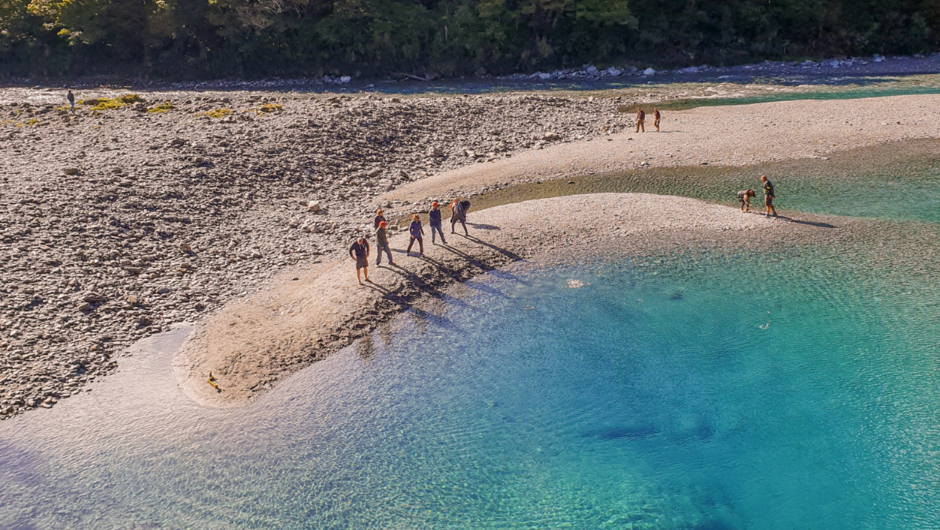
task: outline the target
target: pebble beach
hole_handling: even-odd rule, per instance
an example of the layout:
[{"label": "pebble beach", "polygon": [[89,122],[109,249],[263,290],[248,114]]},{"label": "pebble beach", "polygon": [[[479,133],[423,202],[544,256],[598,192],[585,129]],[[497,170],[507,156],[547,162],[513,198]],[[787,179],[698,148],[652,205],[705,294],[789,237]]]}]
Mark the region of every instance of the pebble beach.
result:
[{"label": "pebble beach", "polygon": [[[0,196],[2,283],[0,318],[5,356],[0,362],[0,418],[45,407],[82,390],[87,382],[113,371],[125,346],[182,321],[199,323],[174,365],[185,393],[206,405],[229,406],[243,403],[290,374],[334,352],[402,310],[456,282],[521,259],[532,259],[563,244],[584,244],[612,238],[627,246],[665,232],[701,232],[728,239],[745,230],[775,235],[799,227],[688,199],[641,195],[570,197],[471,212],[472,228],[474,239],[456,238],[450,250],[427,245],[425,259],[403,258],[403,269],[375,269],[372,286],[359,288],[345,250],[356,235],[371,232],[371,211],[383,206],[391,219],[426,210],[429,200],[478,194],[520,183],[656,167],[748,165],[767,161],[825,157],[834,152],[913,139],[940,138],[940,95],[922,95],[835,101],[801,101],[665,112],[662,132],[634,133],[629,98],[519,94],[451,97],[319,96],[179,92],[143,95],[142,100],[102,110],[80,103],[77,113],[50,102],[9,102],[0,108],[0,173],[5,184]],[[597,225],[598,213],[627,221],[621,226]],[[205,383],[209,370],[218,378],[221,394]],[[95,100],[121,96],[118,91],[91,94]],[[392,248],[404,248],[404,236],[393,237]],[[549,220],[533,230],[532,217]]]}]

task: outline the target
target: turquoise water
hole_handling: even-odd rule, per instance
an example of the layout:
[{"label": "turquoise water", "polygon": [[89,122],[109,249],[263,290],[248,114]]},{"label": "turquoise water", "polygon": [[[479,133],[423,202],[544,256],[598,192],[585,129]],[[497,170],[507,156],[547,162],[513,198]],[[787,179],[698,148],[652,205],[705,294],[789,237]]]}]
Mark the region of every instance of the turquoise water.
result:
[{"label": "turquoise water", "polygon": [[799,212],[900,221],[923,221],[940,224],[940,142],[933,140],[918,140],[832,154],[830,159],[799,160],[740,167],[716,167],[710,166],[648,169],[614,174],[554,180],[508,188],[486,194],[476,201],[482,205],[491,206],[538,198],[591,193],[636,192],[683,196],[737,206],[736,192],[743,189],[755,189],[758,195],[752,199],[752,208],[758,212],[763,209],[760,175],[766,174],[776,186],[776,206],[781,214],[789,216]]},{"label": "turquoise water", "polygon": [[754,96],[701,99],[681,99],[673,101],[667,101],[659,104],[660,110],[684,110],[700,107],[755,104],[785,101],[820,100],[837,100],[860,99],[909,95],[924,95],[940,93],[940,87],[931,85],[923,86],[882,86],[875,82],[868,85],[854,88],[819,91],[784,92]]},{"label": "turquoise water", "polygon": [[896,268],[889,279],[866,255],[807,249],[754,256],[704,252],[668,258],[594,260],[575,267],[496,273],[468,284],[469,295],[448,300],[441,315],[406,314],[395,326],[296,375],[248,408],[231,411],[201,410],[177,394],[169,370],[169,353],[183,336],[178,332],[122,363],[125,368],[89,393],[0,425],[0,528],[485,528],[786,529],[931,529],[940,527],[940,325],[937,284]]}]

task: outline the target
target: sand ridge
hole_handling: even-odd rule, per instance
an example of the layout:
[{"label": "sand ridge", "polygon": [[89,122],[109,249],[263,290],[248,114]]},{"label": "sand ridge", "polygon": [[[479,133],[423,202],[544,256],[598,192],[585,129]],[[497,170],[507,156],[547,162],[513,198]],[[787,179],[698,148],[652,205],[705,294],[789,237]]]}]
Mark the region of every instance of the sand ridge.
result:
[{"label": "sand ridge", "polygon": [[[717,238],[745,240],[751,231],[784,230],[790,223],[692,199],[643,194],[596,194],[527,201],[470,213],[470,236],[452,235],[445,221],[448,246],[431,245],[428,232],[424,257],[404,255],[408,236],[401,234],[390,239],[397,266],[374,267],[375,250],[370,257],[370,283],[358,286],[351,258],[320,266],[304,276],[284,277],[269,290],[231,304],[200,324],[175,357],[174,370],[183,392],[200,404],[220,407],[239,406],[287,376],[359,339],[393,316],[427,298],[443,299],[446,287],[510,263],[552,253],[566,254],[569,249],[598,242],[623,250],[647,248],[668,233],[695,234]],[[206,382],[210,370],[223,391],[218,392]]]},{"label": "sand ridge", "polygon": [[656,132],[648,114],[645,133],[621,132],[605,137],[531,150],[487,164],[476,164],[444,172],[398,188],[378,197],[377,203],[428,197],[474,194],[490,186],[599,174],[607,174],[652,167],[711,166],[742,166],[775,161],[824,157],[834,152],[913,139],[940,138],[940,95],[914,95],[848,100],[805,100],[733,106],[702,107],[685,111],[663,113],[662,132]]}]

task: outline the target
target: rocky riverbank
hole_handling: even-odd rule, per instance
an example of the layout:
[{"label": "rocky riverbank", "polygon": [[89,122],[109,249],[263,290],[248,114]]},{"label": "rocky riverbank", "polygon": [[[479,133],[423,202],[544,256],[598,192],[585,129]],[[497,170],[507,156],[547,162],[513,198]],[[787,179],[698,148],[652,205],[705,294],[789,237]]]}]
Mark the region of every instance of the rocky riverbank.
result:
[{"label": "rocky riverbank", "polygon": [[[310,264],[334,262],[357,234],[371,232],[371,211],[379,204],[395,219],[427,208],[427,199],[446,199],[453,189],[466,196],[523,182],[659,166],[744,165],[762,161],[824,156],[829,152],[908,139],[940,137],[940,96],[909,96],[851,101],[794,102],[691,110],[667,114],[663,134],[632,134],[632,115],[619,110],[635,102],[630,92],[610,93],[601,98],[539,95],[397,97],[205,92],[156,92],[120,99],[124,91],[81,92],[76,113],[51,102],[57,93],[0,90],[0,223],[0,352],[0,418],[46,406],[81,390],[85,382],[114,370],[116,354],[133,341],[178,322],[202,320],[226,304],[251,303],[251,293],[269,288],[268,280],[286,271],[299,278],[312,274]],[[248,389],[268,384],[311,360],[307,342],[290,363],[274,362]],[[331,337],[329,351],[354,335]],[[195,359],[188,368],[198,381],[202,365]],[[419,285],[436,272],[416,272]],[[369,326],[354,318],[357,333]]]},{"label": "rocky riverbank", "polygon": [[[428,175],[463,166],[491,162],[524,150],[618,132],[631,124],[631,116],[617,112],[621,100],[529,95],[415,98],[203,93],[152,93],[120,99],[124,91],[81,92],[75,113],[60,104],[11,102],[0,106],[0,268],[0,419],[36,407],[49,407],[81,389],[84,383],[114,369],[116,353],[140,337],[161,331],[174,322],[199,320],[230,300],[255,291],[266,279],[296,263],[316,263],[348,245],[350,237],[369,228],[371,201],[378,195]],[[411,211],[410,201],[389,202],[391,212]]]}]

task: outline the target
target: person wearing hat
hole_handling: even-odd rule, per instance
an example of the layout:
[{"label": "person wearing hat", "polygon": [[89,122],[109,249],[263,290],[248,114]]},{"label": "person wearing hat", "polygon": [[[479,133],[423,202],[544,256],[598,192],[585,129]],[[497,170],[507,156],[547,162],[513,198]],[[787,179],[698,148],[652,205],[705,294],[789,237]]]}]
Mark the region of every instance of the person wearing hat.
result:
[{"label": "person wearing hat", "polygon": [[377,258],[376,265],[381,265],[382,253],[384,249],[388,257],[388,261],[390,265],[394,265],[394,263],[390,249],[387,233],[387,223],[384,219],[378,222],[376,231],[377,253]]},{"label": "person wearing hat", "polygon": [[365,281],[370,281],[368,277],[368,257],[370,250],[369,245],[365,238],[360,236],[351,246],[349,250],[350,257],[356,261],[357,280],[361,286],[362,281],[360,278],[360,269],[363,270],[365,277]]},{"label": "person wearing hat", "polygon": [[433,201],[431,210],[429,212],[429,221],[432,237],[432,244],[435,243],[435,232],[439,233],[443,245],[446,245],[446,241],[442,229],[442,215],[439,209],[439,202]]}]

